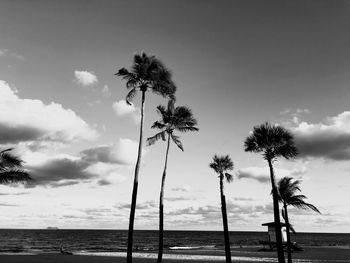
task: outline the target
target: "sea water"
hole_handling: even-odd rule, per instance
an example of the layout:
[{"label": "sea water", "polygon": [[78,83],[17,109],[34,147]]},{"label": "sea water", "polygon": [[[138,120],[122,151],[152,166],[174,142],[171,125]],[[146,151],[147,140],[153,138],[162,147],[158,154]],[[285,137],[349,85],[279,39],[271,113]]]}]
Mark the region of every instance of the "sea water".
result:
[{"label": "sea water", "polygon": [[[92,254],[125,253],[127,245],[127,230],[63,230],[10,229],[0,229],[0,254],[31,254],[59,252],[61,246],[74,253],[85,254]],[[177,250],[198,251],[212,250],[223,251],[224,247],[223,233],[220,231],[165,231],[164,236],[164,253]],[[350,247],[350,234],[336,233],[298,233],[292,236],[292,241],[296,242],[301,246],[343,246]],[[158,231],[150,230],[134,230],[134,252],[156,252],[158,245]],[[259,240],[267,240],[267,232],[240,232],[232,231],[230,235],[231,246],[259,246]]]}]

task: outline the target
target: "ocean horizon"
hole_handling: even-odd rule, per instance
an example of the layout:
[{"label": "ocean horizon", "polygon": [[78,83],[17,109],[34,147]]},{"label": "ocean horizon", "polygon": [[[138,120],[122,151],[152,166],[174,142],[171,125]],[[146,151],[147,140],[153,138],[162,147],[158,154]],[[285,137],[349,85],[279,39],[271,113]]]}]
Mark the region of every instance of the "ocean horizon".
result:
[{"label": "ocean horizon", "polygon": [[[59,252],[61,247],[78,254],[91,253],[117,253],[126,251],[127,243],[127,230],[114,230],[68,229],[0,229],[0,254],[35,254]],[[203,251],[207,250],[216,251],[224,251],[224,239],[222,231],[206,231],[196,230],[192,231],[184,230],[170,230],[164,232],[164,251],[167,252],[179,250],[196,251]],[[331,246],[335,247],[339,246],[343,247],[350,248],[350,233],[307,233],[303,232],[292,236],[292,241],[297,243],[302,247],[317,246]],[[260,241],[267,240],[267,232],[259,231],[230,231],[230,241],[232,247],[238,247],[261,246]],[[152,252],[157,251],[158,245],[158,230],[135,230],[134,235],[134,251],[141,252]]]}]

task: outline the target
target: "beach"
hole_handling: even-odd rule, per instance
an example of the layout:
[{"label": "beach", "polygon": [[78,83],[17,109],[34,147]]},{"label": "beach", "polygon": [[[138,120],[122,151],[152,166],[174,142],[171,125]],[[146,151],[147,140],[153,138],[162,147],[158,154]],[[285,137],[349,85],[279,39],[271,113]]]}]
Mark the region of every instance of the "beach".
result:
[{"label": "beach", "polygon": [[[118,263],[125,262],[125,252],[117,252],[103,253],[91,253],[72,255],[65,255],[57,253],[51,253],[32,255],[0,255],[0,263],[53,263],[57,262],[64,263],[78,263],[82,262],[87,263],[105,263],[114,262]],[[299,263],[330,262],[328,263],[337,262],[350,263],[350,248],[338,247],[308,247],[302,252],[296,252],[292,254],[293,262]],[[186,251],[184,250],[171,253],[164,254],[163,262],[224,262],[225,258],[223,253],[217,251],[213,253],[209,251],[204,252]],[[275,251],[261,251],[256,247],[248,247],[244,248],[232,248],[232,262],[245,262],[249,263],[258,262],[277,262]],[[156,262],[157,253],[143,253],[135,252],[133,255],[133,262],[140,263]]]}]

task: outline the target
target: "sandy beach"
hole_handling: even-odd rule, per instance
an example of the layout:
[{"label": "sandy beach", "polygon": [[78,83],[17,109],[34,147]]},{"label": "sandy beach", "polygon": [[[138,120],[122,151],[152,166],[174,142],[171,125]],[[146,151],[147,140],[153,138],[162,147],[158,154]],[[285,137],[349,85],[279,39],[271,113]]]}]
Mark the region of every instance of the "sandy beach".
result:
[{"label": "sandy beach", "polygon": [[[121,253],[100,253],[85,255],[64,255],[56,253],[33,255],[0,255],[0,263],[74,263],[78,263],[82,262],[87,263],[94,263],[125,262],[125,253],[119,252]],[[350,249],[327,247],[310,247],[305,249],[305,251],[293,253],[293,262],[300,263],[328,262],[330,263],[335,262],[350,263]],[[224,262],[225,260],[223,253],[197,253],[182,251],[178,251],[177,253],[165,254],[163,262]],[[255,248],[237,248],[232,250],[232,258],[233,262],[245,262],[249,263],[258,262],[277,262],[275,250],[274,252],[259,251]],[[154,253],[134,253],[134,262],[139,263],[155,262],[157,255]]]}]

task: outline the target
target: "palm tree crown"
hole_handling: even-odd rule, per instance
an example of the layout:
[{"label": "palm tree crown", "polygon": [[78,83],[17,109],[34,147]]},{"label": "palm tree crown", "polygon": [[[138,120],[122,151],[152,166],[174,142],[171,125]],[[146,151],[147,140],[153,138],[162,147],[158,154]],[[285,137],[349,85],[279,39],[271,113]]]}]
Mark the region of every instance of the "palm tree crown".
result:
[{"label": "palm tree crown", "polygon": [[173,99],[175,99],[174,95],[176,90],[176,86],[171,79],[171,73],[164,65],[161,61],[154,56],[149,56],[143,52],[144,53],[134,55],[133,65],[130,70],[125,68],[121,68],[115,75],[120,76],[126,81],[126,87],[130,90],[126,97],[127,104],[131,104],[132,99],[134,98],[137,93],[137,91],[141,91],[145,92],[149,90],[159,95]]},{"label": "palm tree crown", "polygon": [[287,206],[291,205],[297,208],[306,209],[310,209],[318,213],[320,213],[320,212],[314,205],[304,202],[306,201],[303,200],[308,198],[304,195],[297,195],[296,192],[301,191],[299,186],[300,182],[299,180],[291,181],[294,179],[289,177],[283,177],[278,183],[279,195],[279,199],[283,204],[284,202]]},{"label": "palm tree crown", "polygon": [[172,139],[175,144],[183,151],[183,147],[181,141],[179,140],[179,136],[174,135],[173,133],[175,130],[180,132],[195,131],[200,130],[196,127],[197,121],[193,116],[192,111],[187,107],[183,106],[175,107],[173,100],[169,100],[168,104],[166,109],[162,104],[157,107],[157,111],[161,116],[161,120],[154,123],[150,128],[162,130],[160,132],[149,138],[147,140],[148,145],[151,145],[161,138],[164,142],[166,139],[166,133],[168,133]]},{"label": "palm tree crown", "polygon": [[226,176],[225,177],[227,182],[229,182],[233,181],[233,176],[225,171],[228,171],[233,170],[234,166],[234,165],[229,155],[222,156],[214,155],[213,160],[213,162],[209,164],[209,167],[213,169],[217,174]]},{"label": "palm tree crown", "polygon": [[298,152],[293,140],[293,136],[289,131],[284,128],[280,126],[272,126],[269,122],[258,126],[255,126],[251,135],[246,138],[244,145],[245,151],[254,152],[258,153],[261,152],[266,160],[274,160],[276,157],[281,156],[287,159],[292,158],[296,156]]},{"label": "palm tree crown", "polygon": [[9,152],[13,150],[14,149],[10,148],[9,149],[1,150],[0,153],[0,184],[4,184],[15,183],[23,182],[31,180],[31,178],[27,172],[21,169],[23,161]]}]

